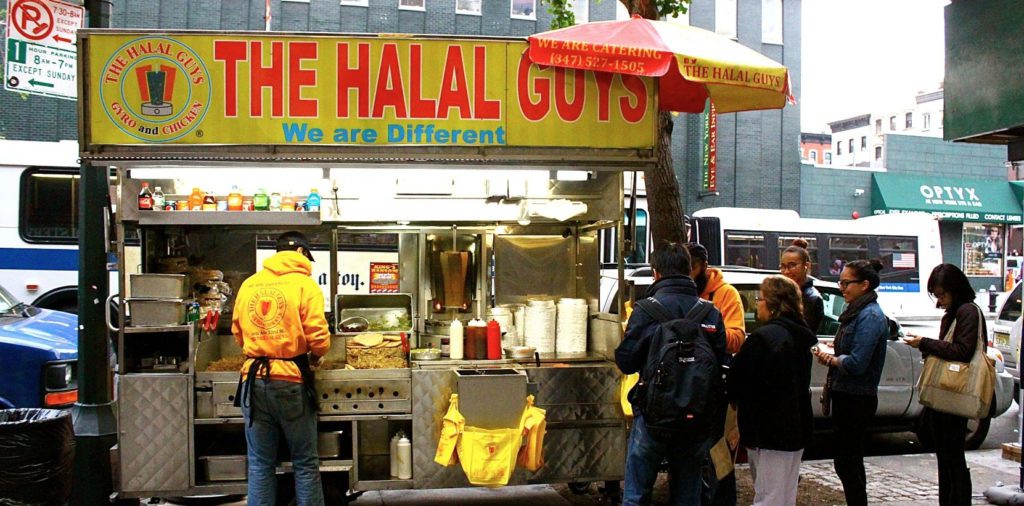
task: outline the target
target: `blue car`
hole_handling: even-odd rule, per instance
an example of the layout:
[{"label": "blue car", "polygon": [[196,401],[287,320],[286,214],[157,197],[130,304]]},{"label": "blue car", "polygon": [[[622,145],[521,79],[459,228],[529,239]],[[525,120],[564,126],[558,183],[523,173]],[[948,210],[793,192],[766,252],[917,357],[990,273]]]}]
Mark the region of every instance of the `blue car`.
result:
[{"label": "blue car", "polygon": [[78,320],[76,315],[58,311],[37,308],[18,301],[8,292],[0,286],[0,409],[15,408],[68,408],[77,400],[78,394],[77,386]]}]

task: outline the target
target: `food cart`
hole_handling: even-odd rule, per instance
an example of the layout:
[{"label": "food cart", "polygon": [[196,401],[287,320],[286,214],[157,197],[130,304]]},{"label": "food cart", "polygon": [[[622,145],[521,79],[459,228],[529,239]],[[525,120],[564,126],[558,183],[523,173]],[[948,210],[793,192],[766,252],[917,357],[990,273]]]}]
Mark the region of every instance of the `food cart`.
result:
[{"label": "food cart", "polygon": [[[245,493],[245,447],[242,413],[233,404],[241,356],[230,330],[233,293],[273,250],[272,239],[282,231],[301,230],[312,238],[325,298],[332,335],[332,350],[316,374],[321,465],[326,484],[339,490],[428,489],[470,486],[461,469],[434,463],[441,423],[452,393],[458,393],[467,423],[484,428],[515,427],[528,393],[547,411],[546,463],[536,471],[516,470],[508,484],[559,483],[622,479],[627,426],[619,405],[619,373],[610,357],[623,332],[618,315],[598,312],[600,257],[621,249],[623,206],[622,172],[654,163],[655,91],[651,81],[636,77],[537,67],[524,58],[524,40],[221,32],[80,30],[81,157],[88,163],[109,168],[116,177],[114,239],[120,260],[117,391],[119,440],[112,452],[117,494],[128,497]],[[319,189],[320,210],[278,211],[176,210],[197,186],[218,202],[229,197],[215,175],[233,173],[245,201],[261,188],[284,183]],[[403,346],[449,351],[451,323],[456,319],[468,326],[499,319],[505,353],[489,360],[467,347],[464,359],[409,360]],[[341,254],[359,244],[383,245],[398,261],[368,265],[362,274],[376,293],[354,294],[342,290]],[[412,478],[393,477],[391,439],[401,430],[412,441]],[[159,184],[172,210],[139,210],[138,197],[143,181]],[[127,238],[138,238],[140,265],[125,265]],[[534,346],[536,353],[512,357],[522,344]],[[607,244],[599,242],[599,230],[615,230]],[[290,470],[285,456],[278,472]]]}]

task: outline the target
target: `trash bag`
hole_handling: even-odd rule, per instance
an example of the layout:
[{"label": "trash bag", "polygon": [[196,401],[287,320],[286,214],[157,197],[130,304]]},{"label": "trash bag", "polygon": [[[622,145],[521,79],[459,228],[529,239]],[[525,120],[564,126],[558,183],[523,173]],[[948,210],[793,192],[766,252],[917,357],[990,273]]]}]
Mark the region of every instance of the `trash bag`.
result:
[{"label": "trash bag", "polygon": [[0,411],[0,505],[17,504],[64,504],[69,496],[71,491],[74,450],[73,428],[70,413],[65,411],[42,409],[11,409]]}]

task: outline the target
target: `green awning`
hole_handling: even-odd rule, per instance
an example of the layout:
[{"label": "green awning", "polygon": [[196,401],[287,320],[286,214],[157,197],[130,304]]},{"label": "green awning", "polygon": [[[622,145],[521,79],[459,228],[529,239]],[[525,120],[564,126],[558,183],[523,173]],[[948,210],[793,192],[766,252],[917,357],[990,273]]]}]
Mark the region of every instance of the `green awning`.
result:
[{"label": "green awning", "polygon": [[873,174],[872,189],[872,207],[874,214],[893,214],[911,212],[925,212],[946,220],[976,222],[1022,223],[1022,210],[1021,199],[1006,181],[995,180],[965,179],[879,173]]}]

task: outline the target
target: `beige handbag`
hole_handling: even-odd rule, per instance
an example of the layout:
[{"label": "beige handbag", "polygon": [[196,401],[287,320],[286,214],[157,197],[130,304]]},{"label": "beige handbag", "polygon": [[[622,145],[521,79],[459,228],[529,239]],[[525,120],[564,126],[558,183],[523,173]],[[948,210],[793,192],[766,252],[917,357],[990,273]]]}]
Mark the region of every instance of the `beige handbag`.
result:
[{"label": "beige handbag", "polygon": [[[937,411],[972,419],[980,419],[988,416],[994,390],[995,374],[994,364],[983,350],[984,337],[982,333],[982,325],[979,323],[977,346],[970,362],[949,361],[932,355],[927,358],[918,383],[919,391],[919,403]],[[948,342],[952,342],[956,325],[955,319],[943,339]],[[980,323],[984,317],[977,305]]]}]

